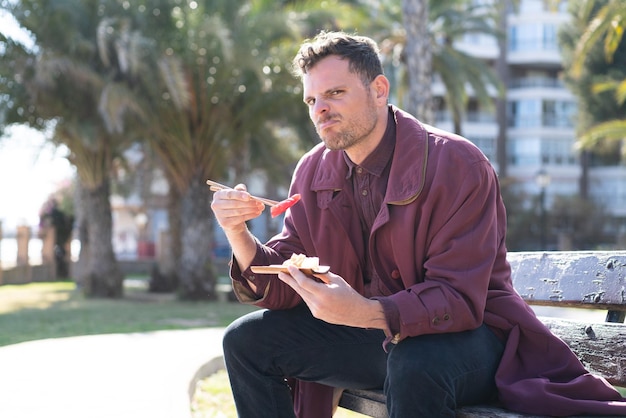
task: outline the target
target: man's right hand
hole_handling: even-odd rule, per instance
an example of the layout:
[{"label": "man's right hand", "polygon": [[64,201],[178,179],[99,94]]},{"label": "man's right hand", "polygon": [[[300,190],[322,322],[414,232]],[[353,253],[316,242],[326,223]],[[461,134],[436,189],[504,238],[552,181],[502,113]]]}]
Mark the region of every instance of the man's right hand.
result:
[{"label": "man's right hand", "polygon": [[[256,253],[256,241],[249,231],[246,225],[246,221],[256,218],[263,212],[265,205],[261,202],[252,198],[246,190],[245,185],[241,184],[232,189],[226,189],[215,192],[211,206],[218,222],[224,231],[233,251],[233,255],[242,271],[247,269],[252,261]],[[250,281],[251,286],[256,292],[256,286]]]},{"label": "man's right hand", "polygon": [[238,234],[247,230],[245,222],[257,217],[263,212],[265,205],[261,202],[252,198],[250,194],[246,191],[246,185],[240,184],[233,189],[226,189],[218,191],[214,193],[211,207],[215,215],[218,222],[227,235],[234,234]]}]

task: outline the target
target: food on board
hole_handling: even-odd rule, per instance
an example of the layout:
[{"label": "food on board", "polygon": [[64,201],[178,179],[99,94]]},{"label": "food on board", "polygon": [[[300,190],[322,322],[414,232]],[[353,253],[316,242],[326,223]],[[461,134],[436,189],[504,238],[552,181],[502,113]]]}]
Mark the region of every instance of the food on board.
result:
[{"label": "food on board", "polygon": [[308,257],[303,254],[297,254],[293,253],[291,258],[284,261],[283,264],[285,266],[289,265],[293,265],[302,269],[310,269],[316,272],[319,268],[319,257]]}]

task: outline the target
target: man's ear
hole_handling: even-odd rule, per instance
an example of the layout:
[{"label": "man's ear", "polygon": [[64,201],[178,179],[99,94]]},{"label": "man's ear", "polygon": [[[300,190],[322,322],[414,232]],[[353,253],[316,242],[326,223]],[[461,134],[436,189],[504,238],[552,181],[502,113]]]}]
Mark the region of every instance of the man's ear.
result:
[{"label": "man's ear", "polygon": [[376,94],[376,99],[380,99],[384,100],[385,104],[386,104],[389,94],[390,84],[388,79],[384,75],[380,74],[372,81],[372,86]]}]

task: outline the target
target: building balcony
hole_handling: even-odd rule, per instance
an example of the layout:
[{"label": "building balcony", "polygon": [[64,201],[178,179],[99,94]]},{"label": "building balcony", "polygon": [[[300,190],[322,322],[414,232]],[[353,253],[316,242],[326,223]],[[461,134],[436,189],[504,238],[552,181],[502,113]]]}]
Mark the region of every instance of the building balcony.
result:
[{"label": "building balcony", "polygon": [[509,91],[513,90],[522,89],[546,89],[567,90],[567,88],[563,82],[559,79],[547,77],[522,77],[513,79],[509,84]]},{"label": "building balcony", "polygon": [[[466,112],[463,116],[462,123],[465,124],[471,123],[472,124],[486,124],[491,125],[496,123],[495,114],[491,112]],[[452,122],[452,113],[446,110],[436,112],[435,119],[436,123],[441,123]]]}]

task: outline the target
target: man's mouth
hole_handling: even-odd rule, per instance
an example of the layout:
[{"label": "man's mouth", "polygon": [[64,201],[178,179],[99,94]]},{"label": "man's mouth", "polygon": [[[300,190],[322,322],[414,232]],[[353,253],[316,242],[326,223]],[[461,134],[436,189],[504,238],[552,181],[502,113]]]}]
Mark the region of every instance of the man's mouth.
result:
[{"label": "man's mouth", "polygon": [[317,125],[319,131],[322,131],[327,129],[338,122],[337,120],[330,118],[329,118],[322,121],[319,121]]}]

